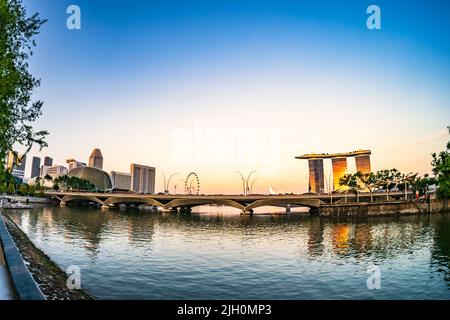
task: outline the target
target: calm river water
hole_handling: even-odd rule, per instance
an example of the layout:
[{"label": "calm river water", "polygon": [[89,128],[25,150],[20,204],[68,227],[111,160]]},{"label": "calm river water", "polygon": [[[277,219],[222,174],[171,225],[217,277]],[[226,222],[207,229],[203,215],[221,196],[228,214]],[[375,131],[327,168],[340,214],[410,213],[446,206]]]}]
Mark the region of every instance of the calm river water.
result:
[{"label": "calm river water", "polygon": [[[81,207],[56,207],[37,207],[31,210],[11,211],[10,215],[35,244],[47,254],[63,269],[75,264],[81,268],[82,287],[99,299],[375,299],[450,299],[450,214],[393,218],[328,219],[306,216],[302,214],[240,216],[238,212],[228,208],[200,207],[192,214],[155,213],[135,210],[103,212],[97,208]],[[367,278],[378,274],[367,272],[372,265],[380,268],[380,289],[368,290]]]}]

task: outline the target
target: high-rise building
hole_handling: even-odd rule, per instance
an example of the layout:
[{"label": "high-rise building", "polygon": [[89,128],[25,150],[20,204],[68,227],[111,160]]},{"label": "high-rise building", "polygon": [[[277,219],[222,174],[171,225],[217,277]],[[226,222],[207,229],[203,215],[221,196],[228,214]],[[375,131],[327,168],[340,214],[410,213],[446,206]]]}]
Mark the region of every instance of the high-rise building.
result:
[{"label": "high-rise building", "polygon": [[131,188],[131,174],[127,173],[112,171],[111,172],[111,176],[112,184],[114,189],[126,190],[130,190]]},{"label": "high-rise building", "polygon": [[347,170],[347,158],[343,157],[338,157],[336,158],[332,158],[333,180],[333,189],[336,190],[340,189],[339,181],[341,177],[342,177],[346,174]]},{"label": "high-rise building", "polygon": [[357,172],[361,172],[364,174],[372,172],[371,171],[370,155],[361,155],[355,157],[356,168]]},{"label": "high-rise building", "polygon": [[43,165],[45,166],[49,166],[49,167],[53,165],[53,158],[52,158],[48,156],[47,155],[44,159],[44,161]]},{"label": "high-rise building", "polygon": [[89,162],[88,162],[90,167],[94,167],[99,169],[103,169],[103,157],[101,152],[100,149],[96,148],[92,151],[92,152],[89,158]]},{"label": "high-rise building", "polygon": [[359,150],[350,152],[330,154],[328,153],[313,153],[295,157],[295,158],[308,160],[309,168],[309,188],[311,192],[322,193],[325,191],[324,186],[324,180],[323,159],[331,159],[333,171],[333,182],[334,190],[340,189],[339,180],[347,171],[347,157],[355,157],[356,167],[357,171],[364,173],[371,173],[371,167],[370,160],[371,150]]},{"label": "high-rise building", "polygon": [[32,178],[36,177],[40,175],[40,164],[41,160],[40,157],[35,157],[35,155],[32,159],[31,177]]},{"label": "high-rise building", "polygon": [[321,159],[310,159],[308,160],[309,166],[309,191],[315,193],[324,193],[324,175],[323,160]]},{"label": "high-rise building", "polygon": [[44,166],[45,170],[45,175],[43,176],[48,175],[52,177],[52,178],[64,175],[68,173],[68,171],[66,167],[60,165],[56,165],[50,167]]},{"label": "high-rise building", "polygon": [[68,169],[69,171],[75,168],[80,167],[85,167],[86,165],[86,163],[81,162],[71,158],[72,159],[67,159],[66,162],[68,165]]},{"label": "high-rise building", "polygon": [[17,153],[10,151],[8,154],[7,160],[7,164],[6,165],[8,170],[10,170],[10,171],[13,176],[23,180],[24,178],[26,162],[26,156],[22,155],[22,156],[17,154]]},{"label": "high-rise building", "polygon": [[40,175],[41,177],[45,177],[47,175],[47,171],[53,164],[53,158],[47,156],[45,157],[44,158],[44,162],[40,169]]},{"label": "high-rise building", "polygon": [[150,194],[154,194],[155,190],[155,175],[156,169],[153,167],[135,164],[131,164],[131,190],[138,193]]}]

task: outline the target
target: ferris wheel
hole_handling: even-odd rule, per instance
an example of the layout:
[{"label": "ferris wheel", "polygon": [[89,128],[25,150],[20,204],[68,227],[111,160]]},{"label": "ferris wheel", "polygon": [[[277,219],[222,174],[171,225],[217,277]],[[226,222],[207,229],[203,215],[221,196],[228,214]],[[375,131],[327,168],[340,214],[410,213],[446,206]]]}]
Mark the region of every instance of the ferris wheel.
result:
[{"label": "ferris wheel", "polygon": [[195,172],[192,172],[188,174],[185,181],[185,193],[190,195],[194,193],[194,194],[198,195],[200,191],[200,184],[198,176]]}]

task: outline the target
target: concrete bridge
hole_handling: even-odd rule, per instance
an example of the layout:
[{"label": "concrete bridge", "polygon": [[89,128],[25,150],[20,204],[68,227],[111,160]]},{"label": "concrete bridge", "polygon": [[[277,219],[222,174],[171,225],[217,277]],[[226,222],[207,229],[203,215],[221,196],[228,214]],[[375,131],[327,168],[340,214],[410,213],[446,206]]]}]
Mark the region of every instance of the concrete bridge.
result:
[{"label": "concrete bridge", "polygon": [[215,205],[232,207],[240,210],[245,213],[251,213],[255,208],[265,206],[277,206],[289,208],[297,206],[300,207],[307,207],[311,209],[317,209],[321,206],[318,198],[303,196],[268,196],[216,195],[147,195],[124,193],[87,193],[81,192],[77,193],[67,192],[50,192],[44,194],[58,200],[62,206],[69,203],[82,202],[87,202],[99,204],[103,210],[116,207],[120,205],[134,205],[138,206],[142,205],[158,207],[168,210],[190,211],[194,207],[204,205]]},{"label": "concrete bridge", "polygon": [[[117,207],[120,205],[149,206],[158,207],[168,210],[190,211],[194,207],[204,205],[215,205],[232,207],[240,210],[244,213],[252,213],[255,208],[266,206],[272,206],[285,207],[288,212],[293,207],[307,207],[313,212],[317,212],[322,204],[338,203],[346,201],[354,201],[356,195],[352,194],[318,195],[313,194],[295,195],[250,195],[246,196],[240,195],[147,195],[128,193],[113,193],[65,192],[47,191],[45,194],[59,201],[61,206],[71,203],[82,202],[86,202],[98,204],[103,209],[107,209]],[[403,196],[402,192],[395,192],[388,195],[393,198]],[[373,194],[374,198],[386,197],[385,193]],[[359,197],[361,198],[368,197],[368,194],[362,193]]]}]

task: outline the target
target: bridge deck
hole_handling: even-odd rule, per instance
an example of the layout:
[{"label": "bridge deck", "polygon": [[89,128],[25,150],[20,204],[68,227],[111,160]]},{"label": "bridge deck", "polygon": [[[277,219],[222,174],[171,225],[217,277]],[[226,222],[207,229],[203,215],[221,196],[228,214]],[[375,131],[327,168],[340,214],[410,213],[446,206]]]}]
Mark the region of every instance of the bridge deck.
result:
[{"label": "bridge deck", "polygon": [[[320,208],[321,204],[330,203],[334,203],[341,199],[346,198],[345,203],[350,198],[356,198],[355,194],[324,194],[279,195],[184,195],[144,194],[122,193],[104,193],[82,192],[53,192],[51,191],[44,194],[58,199],[61,205],[76,201],[86,201],[99,204],[102,209],[107,209],[112,207],[116,207],[122,204],[129,205],[145,205],[161,207],[167,209],[174,209],[189,210],[193,207],[203,205],[221,205],[233,207],[241,210],[244,212],[253,212],[254,208],[266,206],[282,206],[287,208],[290,206],[299,206],[308,207],[315,210]],[[371,194],[371,198],[386,197],[386,193],[380,194]],[[404,197],[404,194],[400,192],[390,192],[391,198],[394,194]],[[368,193],[360,193],[359,197],[368,196]]]}]

